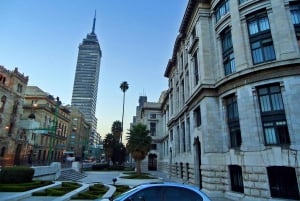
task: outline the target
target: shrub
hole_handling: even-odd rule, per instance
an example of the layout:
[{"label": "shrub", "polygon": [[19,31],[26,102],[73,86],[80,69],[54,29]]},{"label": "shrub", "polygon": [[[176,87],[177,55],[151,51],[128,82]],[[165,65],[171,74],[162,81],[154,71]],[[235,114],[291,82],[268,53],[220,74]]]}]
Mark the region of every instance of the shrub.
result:
[{"label": "shrub", "polygon": [[107,168],[110,170],[117,170],[122,171],[120,170],[125,170],[125,167],[122,165],[114,165]]},{"label": "shrub", "polygon": [[31,194],[34,196],[61,196],[81,186],[81,185],[75,182],[62,182],[61,187],[49,188],[44,191],[39,192],[35,192]]},{"label": "shrub", "polygon": [[13,183],[18,183],[31,182],[34,174],[34,169],[29,167],[15,166],[17,167],[3,167],[0,172],[0,183],[8,183],[6,184]]},{"label": "shrub", "polygon": [[83,200],[87,200],[96,199],[100,197],[106,193],[108,189],[105,185],[101,184],[95,184],[92,186],[90,186],[88,191],[79,193],[77,196],[72,197],[72,200],[79,200],[77,199]]},{"label": "shrub", "polygon": [[92,170],[105,170],[110,166],[107,164],[96,164],[92,165]]},{"label": "shrub", "polygon": [[22,192],[26,191],[36,188],[49,185],[54,183],[51,181],[42,181],[34,180],[34,181],[27,183],[10,184],[0,184],[0,192]]}]

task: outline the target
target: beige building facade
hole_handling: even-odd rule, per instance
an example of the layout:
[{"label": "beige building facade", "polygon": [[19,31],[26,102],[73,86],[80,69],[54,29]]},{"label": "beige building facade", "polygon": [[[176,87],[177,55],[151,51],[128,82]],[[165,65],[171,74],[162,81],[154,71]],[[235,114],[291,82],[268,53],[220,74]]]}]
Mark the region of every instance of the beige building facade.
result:
[{"label": "beige building facade", "polygon": [[24,98],[24,103],[23,107],[24,111],[21,117],[21,122],[19,126],[25,132],[28,137],[29,155],[32,161],[27,161],[36,164],[48,164],[55,161],[59,162],[63,161],[63,154],[67,147],[67,141],[70,131],[70,114],[71,112],[67,106],[63,106],[61,102],[58,97],[54,98],[53,96],[36,86],[27,86],[26,92]]},{"label": "beige building facade", "polygon": [[91,129],[91,125],[85,120],[83,113],[80,112],[77,108],[71,107],[70,108],[70,112],[71,110],[70,117],[71,121],[70,122],[70,126],[69,133],[67,141],[67,148],[66,150],[75,152],[74,153],[76,158],[81,159],[83,159],[88,156],[89,146],[89,134]]}]

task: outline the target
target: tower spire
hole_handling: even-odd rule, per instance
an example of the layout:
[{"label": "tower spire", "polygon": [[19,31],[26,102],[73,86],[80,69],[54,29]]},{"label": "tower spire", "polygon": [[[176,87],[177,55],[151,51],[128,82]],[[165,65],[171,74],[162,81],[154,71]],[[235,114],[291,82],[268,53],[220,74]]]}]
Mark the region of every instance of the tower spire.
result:
[{"label": "tower spire", "polygon": [[96,16],[96,11],[95,9],[95,13],[93,21],[92,34],[96,33],[95,32],[95,28]]}]

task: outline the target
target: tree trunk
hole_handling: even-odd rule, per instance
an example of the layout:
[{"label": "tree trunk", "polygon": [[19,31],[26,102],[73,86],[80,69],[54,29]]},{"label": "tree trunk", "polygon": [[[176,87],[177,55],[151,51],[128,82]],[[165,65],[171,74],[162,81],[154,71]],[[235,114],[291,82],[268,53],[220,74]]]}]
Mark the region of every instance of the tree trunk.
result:
[{"label": "tree trunk", "polygon": [[137,175],[141,175],[141,160],[137,160],[136,163],[136,173]]}]

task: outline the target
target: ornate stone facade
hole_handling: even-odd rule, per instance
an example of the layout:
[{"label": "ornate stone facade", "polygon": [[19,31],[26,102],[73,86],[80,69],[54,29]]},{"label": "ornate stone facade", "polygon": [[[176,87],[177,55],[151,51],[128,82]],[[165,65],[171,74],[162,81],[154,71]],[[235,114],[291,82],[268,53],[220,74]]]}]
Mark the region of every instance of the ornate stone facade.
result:
[{"label": "ornate stone facade", "polygon": [[26,156],[27,150],[27,144],[28,140],[26,135],[23,130],[18,128],[20,116],[23,112],[23,108],[24,94],[27,86],[28,80],[28,76],[25,76],[18,71],[18,68],[16,68],[12,71],[8,70],[4,66],[0,66],[0,119],[0,166],[19,165]]}]

